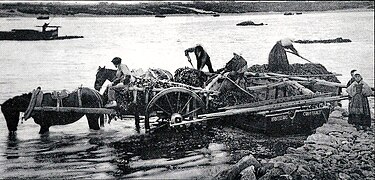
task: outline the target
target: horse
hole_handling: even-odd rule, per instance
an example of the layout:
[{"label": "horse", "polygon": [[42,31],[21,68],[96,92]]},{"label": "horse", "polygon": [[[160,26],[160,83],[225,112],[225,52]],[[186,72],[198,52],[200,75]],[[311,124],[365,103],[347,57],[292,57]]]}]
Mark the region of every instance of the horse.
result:
[{"label": "horse", "polygon": [[99,66],[98,70],[97,70],[95,82],[94,87],[95,90],[100,91],[101,88],[105,81],[108,80],[112,82],[116,76],[116,70],[110,69],[106,69],[105,65],[103,68]]},{"label": "horse", "polygon": [[[33,111],[31,115],[35,123],[40,125],[40,129],[39,133],[41,134],[49,132],[49,127],[56,125],[64,125],[73,123],[77,121],[85,115],[86,115],[88,122],[89,128],[95,130],[100,130],[98,119],[99,117],[102,121],[105,117],[101,114],[89,114],[69,112],[53,112]],[[1,110],[5,118],[10,135],[11,134],[15,134],[19,121],[20,112],[25,112],[27,109],[32,97],[32,92],[10,98],[1,105]],[[103,108],[103,103],[102,98],[98,92],[89,88],[82,87],[80,91],[80,95],[78,90],[71,93],[69,93],[67,97],[62,99],[62,106],[67,107],[97,108]],[[44,93],[43,97],[41,102],[42,106],[56,106],[57,100],[53,98],[52,93]],[[81,100],[81,107],[79,100],[79,95]]]}]

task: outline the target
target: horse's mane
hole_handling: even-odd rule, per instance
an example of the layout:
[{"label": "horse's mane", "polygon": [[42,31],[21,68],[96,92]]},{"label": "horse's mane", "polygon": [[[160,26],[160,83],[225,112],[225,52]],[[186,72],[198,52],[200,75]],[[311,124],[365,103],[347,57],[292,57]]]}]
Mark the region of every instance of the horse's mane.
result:
[{"label": "horse's mane", "polygon": [[32,94],[31,92],[27,93],[23,93],[22,95],[15,96],[5,101],[1,106],[2,109],[5,108],[16,105],[20,105],[26,100],[28,101]]}]

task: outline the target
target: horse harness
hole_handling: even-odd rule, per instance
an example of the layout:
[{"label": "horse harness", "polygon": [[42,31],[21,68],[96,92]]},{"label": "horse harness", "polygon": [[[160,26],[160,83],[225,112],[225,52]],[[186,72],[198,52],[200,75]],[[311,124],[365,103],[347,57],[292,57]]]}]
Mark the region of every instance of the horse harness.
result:
[{"label": "horse harness", "polygon": [[[39,86],[38,88],[33,90],[30,102],[26,111],[25,111],[23,119],[26,120],[30,118],[33,110],[34,110],[34,107],[42,107],[42,102],[44,94],[41,90],[41,89]],[[56,107],[63,107],[63,103],[62,100],[70,95],[68,91],[64,89],[65,90],[59,91],[54,91],[51,93],[51,97],[52,99],[56,99]],[[82,87],[81,87],[77,89],[78,101],[79,106],[77,107],[82,107],[82,91],[81,93]]]}]

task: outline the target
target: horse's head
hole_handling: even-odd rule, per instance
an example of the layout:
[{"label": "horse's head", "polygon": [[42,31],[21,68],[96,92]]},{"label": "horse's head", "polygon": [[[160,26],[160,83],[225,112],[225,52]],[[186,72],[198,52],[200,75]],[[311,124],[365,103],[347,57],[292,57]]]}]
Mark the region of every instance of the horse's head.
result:
[{"label": "horse's head", "polygon": [[20,112],[25,112],[29,104],[31,97],[32,94],[30,93],[26,94],[22,94],[24,95],[14,97],[4,102],[1,106],[1,110],[3,114],[7,124],[8,129],[10,133],[13,133],[18,130],[17,129],[18,124],[19,120]]},{"label": "horse's head", "polygon": [[103,68],[99,66],[99,67],[96,74],[96,78],[94,86],[95,89],[99,91],[106,80],[110,80],[110,81],[114,78],[116,74],[116,70],[108,69],[105,68],[105,65]]}]

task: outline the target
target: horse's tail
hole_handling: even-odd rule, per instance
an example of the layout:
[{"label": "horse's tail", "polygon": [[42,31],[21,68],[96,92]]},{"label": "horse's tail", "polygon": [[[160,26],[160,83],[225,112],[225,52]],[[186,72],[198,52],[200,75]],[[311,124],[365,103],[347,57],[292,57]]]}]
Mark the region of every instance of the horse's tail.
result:
[{"label": "horse's tail", "polygon": [[[92,91],[95,96],[96,96],[99,101],[98,102],[98,106],[99,108],[103,108],[104,106],[103,100],[101,94],[100,95],[99,91],[88,88],[87,89],[91,91]],[[100,127],[104,127],[104,114],[100,114],[99,119],[100,117]]]}]

